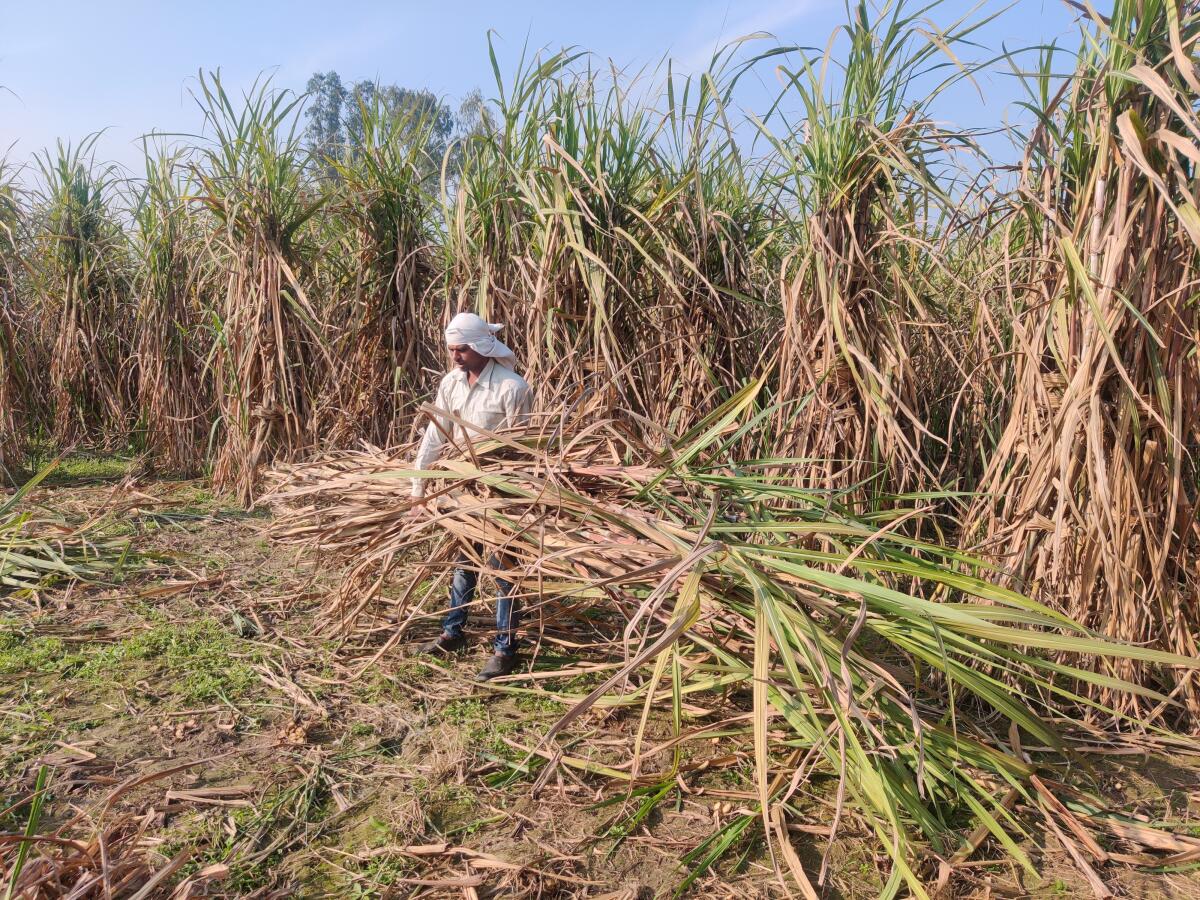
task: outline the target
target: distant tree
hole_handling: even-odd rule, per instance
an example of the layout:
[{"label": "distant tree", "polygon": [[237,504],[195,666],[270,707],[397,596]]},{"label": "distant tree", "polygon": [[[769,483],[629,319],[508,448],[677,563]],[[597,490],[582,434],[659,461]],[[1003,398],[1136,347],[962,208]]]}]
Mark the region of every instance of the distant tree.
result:
[{"label": "distant tree", "polygon": [[[439,167],[451,141],[458,132],[458,121],[452,108],[427,89],[412,89],[363,80],[347,85],[336,71],[314,73],[305,87],[309,97],[305,112],[308,121],[305,132],[306,143],[318,158],[346,152],[353,154],[363,145],[363,110],[379,103],[389,115],[428,123],[428,137],[425,149],[433,166]],[[324,175],[332,176],[332,169],[323,165],[318,167]],[[472,114],[472,122],[478,121],[478,115]],[[476,100],[477,105],[482,107],[482,100]]]},{"label": "distant tree", "polygon": [[350,89],[350,98],[344,118],[347,145],[352,149],[362,145],[362,108],[378,101],[390,116],[428,122],[429,138],[425,148],[431,159],[440,164],[455,128],[456,120],[451,108],[426,89],[413,90],[392,85],[380,85],[370,81],[359,81]]},{"label": "distant tree", "polygon": [[345,142],[345,131],[343,127],[343,115],[347,99],[347,92],[337,72],[331,71],[326,73],[314,73],[307,82],[306,89],[309,99],[305,109],[305,114],[309,121],[306,130],[307,143],[316,154],[331,155]]},{"label": "distant tree", "polygon": [[490,134],[496,130],[496,122],[481,91],[477,88],[467,94],[460,103],[456,117],[453,139],[454,143],[449,164],[449,171],[456,173],[460,171],[464,148],[472,139]]},{"label": "distant tree", "polygon": [[457,133],[456,137],[463,138],[494,131],[496,127],[495,121],[480,89],[475,88],[464,97],[460,104],[456,119]]}]

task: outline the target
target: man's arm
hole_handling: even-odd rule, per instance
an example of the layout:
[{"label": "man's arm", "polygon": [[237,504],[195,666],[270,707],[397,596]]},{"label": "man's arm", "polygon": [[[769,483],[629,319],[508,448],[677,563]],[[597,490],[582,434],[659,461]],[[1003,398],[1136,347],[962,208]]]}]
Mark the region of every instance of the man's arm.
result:
[{"label": "man's arm", "polygon": [[532,408],[533,397],[531,388],[527,384],[505,395],[505,417],[502,428],[514,428],[523,426],[528,423]]},{"label": "man's arm", "polygon": [[[414,470],[426,470],[439,456],[442,448],[446,442],[451,423],[440,416],[432,415],[425,428],[413,465]],[[444,381],[439,387],[433,405],[441,411],[450,405]],[[425,479],[415,477],[412,481],[412,498],[419,499],[425,497]]]}]

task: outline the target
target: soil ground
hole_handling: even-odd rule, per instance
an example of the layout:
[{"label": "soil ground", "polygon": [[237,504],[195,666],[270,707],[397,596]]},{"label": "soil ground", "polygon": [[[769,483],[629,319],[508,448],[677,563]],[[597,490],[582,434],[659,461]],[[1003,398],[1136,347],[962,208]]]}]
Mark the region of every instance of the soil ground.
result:
[{"label": "soil ground", "polygon": [[[587,672],[555,677],[555,670],[582,663],[543,655],[536,670],[487,688],[470,679],[489,653],[483,639],[447,663],[410,656],[403,646],[386,648],[387,631],[350,642],[320,628],[319,610],[338,584],[337,564],[268,540],[269,514],[232,509],[198,481],[131,481],[122,459],[76,458],[63,465],[30,500],[76,522],[108,506],[119,509],[109,531],[128,537],[137,552],[118,584],[63,587],[0,603],[0,809],[27,797],[44,767],[50,788],[36,830],[45,834],[75,819],[64,833],[80,840],[106,832],[155,871],[176,863],[153,896],[312,897],[669,897],[688,877],[684,857],[718,829],[736,822],[752,804],[750,748],[742,737],[711,739],[712,758],[722,761],[640,817],[640,799],[622,801],[607,779],[569,767],[545,767],[528,753],[566,708],[554,694],[578,693],[599,681]],[[1200,833],[1200,776],[1188,758],[1114,757],[1103,774],[1113,801],[1129,813]],[[949,885],[954,896],[1027,897],[1093,896],[1076,867],[1054,836],[1031,834],[1025,846],[1041,877],[1034,880],[985,844]],[[715,866],[686,887],[690,897],[764,897],[785,895],[752,823]],[[832,847],[828,897],[877,897],[889,864],[884,853],[851,818]],[[573,726],[571,752],[601,765],[625,761],[638,714],[602,709]],[[1200,874],[1186,866],[1164,873],[1111,864],[1099,870],[1110,888],[1133,897],[1200,898]],[[826,843],[821,834],[832,816],[831,779],[807,797],[812,816],[795,838],[805,868],[817,872]],[[28,805],[4,812],[0,832],[19,833],[27,825]],[[649,740],[667,736],[666,723],[651,721]]]}]

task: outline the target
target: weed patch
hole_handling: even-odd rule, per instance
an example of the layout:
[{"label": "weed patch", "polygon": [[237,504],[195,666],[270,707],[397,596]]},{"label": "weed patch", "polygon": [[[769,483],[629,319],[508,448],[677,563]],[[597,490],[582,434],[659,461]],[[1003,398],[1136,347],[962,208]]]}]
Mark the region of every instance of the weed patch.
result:
[{"label": "weed patch", "polygon": [[82,454],[70,454],[62,460],[44,482],[47,486],[60,485],[83,485],[117,481],[128,473],[130,458],[116,455]]},{"label": "weed patch", "polygon": [[0,631],[0,675],[20,675],[61,674],[82,664],[84,657],[80,654],[68,651],[63,641],[53,637],[39,637],[28,631],[14,628]]},{"label": "weed patch", "polygon": [[149,665],[173,679],[170,690],[185,702],[208,702],[220,699],[232,700],[242,696],[257,680],[250,664],[261,656],[256,649],[239,647],[243,642],[231,634],[214,618],[205,617],[183,625],[161,621],[142,633],[106,648],[93,656],[79,671],[79,677],[89,680],[105,679],[122,674],[139,665]]}]

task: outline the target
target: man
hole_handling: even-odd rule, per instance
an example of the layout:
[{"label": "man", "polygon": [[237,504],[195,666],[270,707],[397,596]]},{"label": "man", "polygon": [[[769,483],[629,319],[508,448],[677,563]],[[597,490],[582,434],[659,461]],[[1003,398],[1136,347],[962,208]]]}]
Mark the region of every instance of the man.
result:
[{"label": "man", "polygon": [[[526,424],[532,404],[532,388],[513,370],[517,362],[512,351],[495,337],[502,325],[490,324],[474,313],[460,313],[451,322],[444,333],[454,368],[441,381],[433,406],[477,428],[492,432]],[[497,578],[495,652],[476,677],[483,682],[512,672],[517,662],[515,633],[519,622],[510,582]],[[442,622],[442,635],[422,647],[422,652],[449,654],[465,646],[463,630],[468,618],[467,606],[474,598],[478,572],[461,565],[454,572],[450,590],[450,610]],[[424,432],[414,463],[415,470],[425,470],[437,457],[451,435],[456,443],[480,438],[481,434],[441,415],[436,415]],[[423,515],[425,481],[414,477],[412,484],[413,507],[409,515]],[[488,562],[494,569],[500,566],[495,555]]]}]

